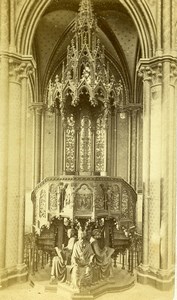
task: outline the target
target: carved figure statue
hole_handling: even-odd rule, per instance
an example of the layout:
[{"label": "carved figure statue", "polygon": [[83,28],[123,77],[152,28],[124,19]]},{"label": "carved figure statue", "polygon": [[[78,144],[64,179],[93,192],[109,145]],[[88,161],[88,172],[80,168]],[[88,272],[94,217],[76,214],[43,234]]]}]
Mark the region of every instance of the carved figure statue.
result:
[{"label": "carved figure statue", "polygon": [[114,249],[106,246],[101,246],[101,233],[99,229],[94,229],[92,233],[91,243],[92,247],[93,250],[95,254],[96,264],[98,268],[98,278],[96,279],[100,280],[108,278],[112,276],[112,262],[111,255],[114,253]]},{"label": "carved figure statue", "polygon": [[64,203],[65,199],[66,189],[68,185],[69,184],[65,184],[65,186],[62,182],[59,187],[59,198],[58,196],[59,204],[59,211],[62,211],[64,207]]},{"label": "carved figure statue", "polygon": [[87,240],[87,236],[86,232],[80,229],[78,232],[78,240],[74,245],[74,246],[71,258],[71,263],[72,267],[71,272],[71,277],[72,287],[75,289],[80,289],[83,287],[89,286],[91,283],[91,266],[93,261],[94,253],[91,246],[90,242]]},{"label": "carved figure statue", "polygon": [[56,279],[61,282],[65,282],[66,280],[67,273],[66,266],[69,262],[70,264],[71,255],[73,250],[74,244],[76,240],[75,233],[74,229],[68,229],[68,230],[67,234],[69,239],[68,241],[68,245],[62,249],[60,249],[57,247],[55,247],[55,250],[57,255],[55,255],[52,261],[51,276],[51,283]]}]

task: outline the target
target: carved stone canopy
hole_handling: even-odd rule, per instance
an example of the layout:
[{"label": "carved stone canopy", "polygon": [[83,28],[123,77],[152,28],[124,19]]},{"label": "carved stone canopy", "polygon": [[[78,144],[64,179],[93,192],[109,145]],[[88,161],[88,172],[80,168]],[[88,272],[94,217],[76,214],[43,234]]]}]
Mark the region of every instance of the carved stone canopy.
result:
[{"label": "carved stone canopy", "polygon": [[104,109],[105,116],[107,116],[112,107],[116,109],[123,105],[123,85],[121,79],[116,80],[114,75],[111,74],[109,64],[106,60],[104,50],[104,46],[101,44],[97,34],[97,21],[94,15],[90,0],[81,0],[80,7],[74,26],[74,36],[70,44],[67,49],[67,56],[66,63],[63,62],[62,74],[57,74],[54,81],[50,80],[48,88],[48,107],[53,112],[56,108],[60,110],[63,121],[65,122],[67,114],[73,111],[73,107],[79,107],[83,98],[85,102],[89,102],[91,107],[99,109],[99,101]]}]

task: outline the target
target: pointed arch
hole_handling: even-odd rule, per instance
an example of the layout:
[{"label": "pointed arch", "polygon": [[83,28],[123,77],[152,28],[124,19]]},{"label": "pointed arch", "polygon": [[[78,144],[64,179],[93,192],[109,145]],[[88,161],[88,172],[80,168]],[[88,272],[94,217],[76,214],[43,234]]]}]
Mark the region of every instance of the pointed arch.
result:
[{"label": "pointed arch", "polygon": [[[129,13],[133,20],[137,29],[140,41],[142,53],[142,58],[149,58],[153,56],[155,52],[156,42],[156,29],[154,20],[150,10],[145,0],[140,1],[128,0],[120,0],[120,2],[126,9]],[[53,0],[43,0],[39,1],[33,0],[28,0],[24,5],[22,9],[17,22],[16,31],[16,36],[17,52],[26,55],[30,54],[34,35],[35,31],[42,16],[52,1]]]}]

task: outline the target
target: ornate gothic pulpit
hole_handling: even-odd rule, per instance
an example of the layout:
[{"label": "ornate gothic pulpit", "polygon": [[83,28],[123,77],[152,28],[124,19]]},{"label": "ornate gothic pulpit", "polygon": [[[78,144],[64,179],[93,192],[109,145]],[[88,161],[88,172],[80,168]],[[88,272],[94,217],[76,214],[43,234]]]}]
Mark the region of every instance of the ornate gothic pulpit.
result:
[{"label": "ornate gothic pulpit", "polygon": [[[32,196],[34,205],[34,224],[36,231],[41,233],[38,239],[40,247],[45,246],[46,251],[52,251],[54,246],[60,246],[66,242],[65,233],[69,226],[69,222],[72,223],[76,220],[84,219],[95,224],[97,220],[105,219],[105,240],[108,245],[118,246],[123,242],[127,243],[126,238],[119,237],[119,231],[116,229],[117,223],[119,227],[123,226],[127,229],[135,224],[136,194],[129,184],[121,178],[113,178],[106,176],[78,176],[64,175],[59,177],[53,177],[44,179],[41,183],[37,185],[33,192]],[[46,235],[46,229],[52,227],[52,231],[48,230],[48,239]],[[44,243],[50,245],[51,240],[51,248]]]},{"label": "ornate gothic pulpit", "polygon": [[111,65],[97,34],[97,21],[95,17],[89,0],[82,0],[79,12],[75,22],[73,39],[67,49],[67,55],[58,74],[50,80],[48,88],[47,101],[48,110],[52,113],[58,110],[63,124],[63,135],[59,137],[62,143],[62,175],[46,178],[36,186],[32,193],[32,198],[34,206],[34,227],[38,235],[37,239],[39,248],[51,253],[55,246],[61,247],[67,244],[66,230],[73,227],[77,222],[92,225],[93,229],[101,226],[104,240],[106,245],[117,249],[117,253],[126,249],[129,245],[129,239],[118,228],[128,228],[135,225],[136,194],[132,187],[121,178],[116,178],[109,176],[108,137],[113,116],[118,112],[122,112],[126,99],[126,93],[120,73],[113,64]]}]

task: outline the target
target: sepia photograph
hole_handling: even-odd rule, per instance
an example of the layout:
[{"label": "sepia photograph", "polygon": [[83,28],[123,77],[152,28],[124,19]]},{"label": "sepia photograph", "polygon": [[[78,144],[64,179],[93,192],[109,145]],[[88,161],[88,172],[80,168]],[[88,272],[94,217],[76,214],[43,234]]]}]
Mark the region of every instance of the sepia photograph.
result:
[{"label": "sepia photograph", "polygon": [[176,202],[176,113],[177,91],[177,0],[0,0],[0,196],[0,300],[173,300],[177,299],[177,264],[176,219],[177,215]]}]

